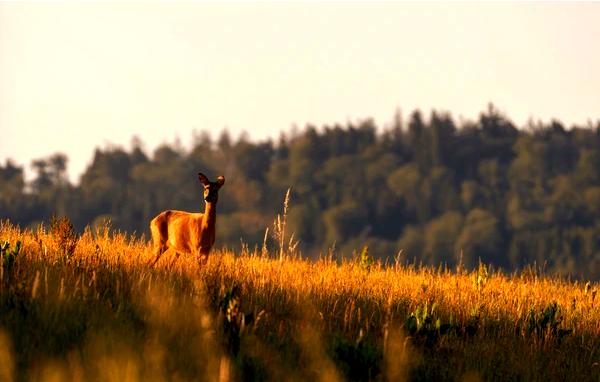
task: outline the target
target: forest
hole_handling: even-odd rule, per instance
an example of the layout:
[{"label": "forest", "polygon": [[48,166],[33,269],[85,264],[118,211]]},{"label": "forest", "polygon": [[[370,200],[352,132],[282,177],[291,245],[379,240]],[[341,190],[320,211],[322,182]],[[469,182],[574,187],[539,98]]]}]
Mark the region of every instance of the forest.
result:
[{"label": "forest", "polygon": [[68,216],[78,231],[110,222],[111,228],[149,239],[148,222],[163,209],[203,211],[202,189],[196,177],[200,170],[212,179],[221,174],[227,178],[218,201],[217,246],[231,248],[262,246],[264,241],[273,246],[273,239],[265,229],[272,231],[275,217],[282,213],[285,194],[290,188],[290,199],[286,218],[288,238],[298,242],[297,252],[308,259],[330,254],[340,257],[351,257],[368,245],[369,254],[383,261],[398,259],[409,263],[474,269],[480,261],[510,273],[532,265],[546,272],[579,279],[600,280],[600,123],[569,127],[559,121],[533,122],[519,128],[491,104],[476,120],[462,120],[457,123],[450,113],[433,111],[427,116],[417,109],[404,119],[398,111],[394,121],[383,129],[369,119],[332,126],[309,126],[280,134],[279,139],[253,142],[245,134],[235,139],[225,130],[214,140],[208,132],[195,134],[188,149],[179,143],[163,144],[149,154],[140,138],[134,138],[130,147],[96,147],[90,164],[75,185],[67,177],[68,157],[61,152],[34,160],[30,165],[35,175],[26,183],[23,166],[8,159],[0,168],[0,218],[32,229],[55,216]]}]

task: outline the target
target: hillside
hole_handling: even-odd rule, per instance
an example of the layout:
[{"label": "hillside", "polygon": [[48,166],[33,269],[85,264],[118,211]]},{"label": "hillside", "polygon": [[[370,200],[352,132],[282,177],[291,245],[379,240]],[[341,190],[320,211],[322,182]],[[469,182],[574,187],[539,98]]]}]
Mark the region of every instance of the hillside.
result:
[{"label": "hillside", "polygon": [[287,189],[292,188],[289,218],[290,231],[295,233],[304,256],[316,258],[333,245],[346,256],[367,243],[374,258],[391,261],[401,248],[406,257],[434,267],[445,264],[453,268],[461,261],[470,268],[477,266],[479,260],[511,272],[537,262],[549,271],[581,280],[600,281],[600,170],[600,123],[575,126],[557,121],[516,126],[492,104],[473,121],[457,120],[448,113],[434,111],[428,116],[416,110],[405,119],[398,113],[391,126],[378,126],[371,120],[291,130],[275,141],[252,142],[247,136],[232,138],[226,130],[215,140],[213,132],[197,133],[181,144],[165,144],[148,151],[140,138],[133,139],[131,147],[98,147],[90,156],[89,164],[76,185],[69,183],[67,176],[69,159],[62,153],[40,153],[45,156],[32,162],[33,177],[25,177],[25,167],[9,161],[0,165],[0,218],[32,228],[54,216],[69,216],[79,233],[88,225],[100,226],[109,218],[114,228],[148,238],[148,222],[162,210],[203,211],[204,205],[196,173],[203,172],[212,179],[221,174],[228,180],[220,193],[218,244],[239,250],[240,238],[251,246],[263,244],[264,230],[272,222]]},{"label": "hillside", "polygon": [[[533,266],[511,275],[497,273],[482,263],[474,269],[442,269],[407,264],[403,261],[383,264],[373,260],[366,248],[355,258],[341,259],[333,252],[313,263],[287,254],[277,258],[278,248],[238,252],[214,251],[202,268],[191,258],[165,254],[154,268],[148,266],[150,249],[144,241],[102,227],[77,236],[67,220],[58,220],[33,232],[20,229],[4,221],[0,226],[0,244],[7,242],[11,247],[3,246],[0,285],[0,380],[107,381],[198,380],[453,380],[599,381],[600,375],[600,309],[597,284],[546,276]],[[18,241],[23,243],[15,257],[14,252]]]}]

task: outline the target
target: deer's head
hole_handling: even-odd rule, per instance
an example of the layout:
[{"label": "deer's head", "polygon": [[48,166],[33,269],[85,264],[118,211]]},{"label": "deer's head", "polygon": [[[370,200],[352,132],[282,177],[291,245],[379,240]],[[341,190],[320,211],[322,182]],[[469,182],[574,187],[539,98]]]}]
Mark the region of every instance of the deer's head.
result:
[{"label": "deer's head", "polygon": [[209,203],[216,203],[218,199],[218,192],[220,188],[221,188],[225,181],[224,176],[218,176],[216,182],[212,182],[203,174],[198,172],[199,181],[203,185],[204,189],[204,200]]}]

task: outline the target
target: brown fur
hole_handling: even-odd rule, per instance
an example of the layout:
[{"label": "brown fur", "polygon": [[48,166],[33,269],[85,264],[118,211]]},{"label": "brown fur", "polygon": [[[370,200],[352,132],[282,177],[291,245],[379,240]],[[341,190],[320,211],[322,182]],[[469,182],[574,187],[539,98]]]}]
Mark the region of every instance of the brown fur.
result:
[{"label": "brown fur", "polygon": [[205,213],[195,213],[173,210],[167,210],[160,213],[149,223],[153,241],[155,258],[152,264],[156,263],[162,254],[168,250],[173,250],[178,254],[190,254],[205,260],[215,242],[216,206],[218,199],[218,191],[224,183],[224,177],[218,177],[217,182],[211,182],[200,172],[199,179],[204,187]]}]

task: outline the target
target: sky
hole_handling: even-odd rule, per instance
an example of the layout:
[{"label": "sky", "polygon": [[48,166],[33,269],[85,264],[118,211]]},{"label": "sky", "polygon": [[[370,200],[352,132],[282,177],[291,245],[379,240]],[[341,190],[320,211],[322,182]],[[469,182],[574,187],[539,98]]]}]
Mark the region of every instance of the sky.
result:
[{"label": "sky", "polygon": [[600,3],[344,3],[340,2],[258,3],[6,3],[0,3],[0,165],[9,158],[25,168],[31,178],[30,161],[59,152],[67,153],[70,179],[75,182],[91,162],[95,148],[117,145],[129,150],[133,135],[142,139],[149,154],[161,143],[174,143],[178,138],[184,147],[190,146],[194,132],[209,131],[215,139],[225,127],[235,139],[245,130],[252,141],[275,138],[295,125],[301,128],[308,124],[322,126],[373,118],[380,128],[390,124],[397,109],[406,117],[417,108],[428,114],[432,109],[450,112],[456,121],[474,119],[492,103],[518,126],[525,126],[529,120],[559,120],[568,126],[600,121]]}]

